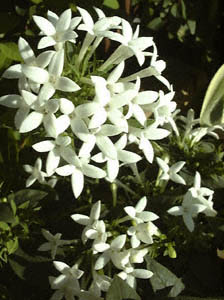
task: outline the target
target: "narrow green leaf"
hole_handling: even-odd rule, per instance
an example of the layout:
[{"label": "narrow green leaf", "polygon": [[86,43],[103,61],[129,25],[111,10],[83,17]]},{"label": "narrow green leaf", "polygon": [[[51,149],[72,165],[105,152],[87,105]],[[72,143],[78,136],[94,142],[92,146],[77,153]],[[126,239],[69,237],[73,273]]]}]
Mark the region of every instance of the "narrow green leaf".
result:
[{"label": "narrow green leaf", "polygon": [[185,20],[187,19],[186,8],[186,4],[185,6],[184,0],[179,1],[181,2],[182,15]]},{"label": "narrow green leaf", "polygon": [[179,17],[178,4],[179,3],[174,3],[171,8],[171,14],[174,15],[172,16],[176,18]]},{"label": "narrow green leaf", "polygon": [[177,279],[173,286],[168,295],[170,297],[177,297],[185,288],[185,286],[182,281],[181,278],[177,278]]},{"label": "narrow green leaf", "polygon": [[141,300],[139,296],[134,289],[129,286],[126,282],[119,277],[115,275],[115,276],[109,289],[106,296],[106,300],[117,300],[128,299]]},{"label": "narrow green leaf", "polygon": [[187,20],[187,23],[191,34],[194,35],[196,30],[196,21],[194,20]]},{"label": "narrow green leaf", "polygon": [[13,42],[9,42],[7,43],[0,43],[0,48],[1,52],[5,55],[4,56],[10,59],[16,61],[20,61],[21,63],[22,59],[19,52],[17,44]]},{"label": "narrow green leaf", "polygon": [[112,9],[118,9],[119,7],[119,2],[116,0],[104,0],[103,5],[108,7]]},{"label": "narrow green leaf", "polygon": [[11,267],[15,273],[20,279],[25,280],[24,275],[25,267],[21,265],[17,262],[11,259],[9,259],[9,262]]},{"label": "narrow green leaf", "polygon": [[218,70],[212,79],[208,87],[203,103],[200,115],[200,121],[201,125],[205,125],[210,126],[217,124],[223,124],[224,122],[224,115],[223,111],[224,107],[224,65],[222,65]]}]

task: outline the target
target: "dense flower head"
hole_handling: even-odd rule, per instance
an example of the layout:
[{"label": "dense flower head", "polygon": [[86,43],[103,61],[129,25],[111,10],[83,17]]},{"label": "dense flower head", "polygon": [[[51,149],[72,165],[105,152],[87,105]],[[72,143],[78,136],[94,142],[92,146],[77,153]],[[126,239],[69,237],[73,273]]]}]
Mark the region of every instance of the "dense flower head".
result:
[{"label": "dense flower head", "polygon": [[[108,17],[99,9],[95,9],[99,19],[94,23],[93,19],[85,9],[78,7],[79,16],[72,17],[71,9],[67,9],[59,16],[49,10],[46,18],[34,15],[33,20],[40,29],[41,39],[38,44],[38,49],[54,46],[54,50],[48,50],[36,56],[26,40],[19,38],[19,50],[24,63],[11,66],[3,75],[8,78],[19,78],[19,94],[7,95],[0,98],[0,104],[17,109],[15,120],[15,124],[20,133],[26,133],[38,130],[43,126],[47,138],[33,145],[33,149],[41,153],[47,152],[46,172],[40,171],[40,163],[32,169],[26,165],[25,170],[33,174],[27,183],[29,187],[36,179],[42,183],[48,183],[45,178],[57,175],[62,176],[71,176],[72,187],[75,197],[79,197],[83,190],[85,181],[84,176],[95,178],[104,178],[111,182],[115,181],[122,165],[133,166],[145,156],[149,163],[153,163],[154,155],[154,150],[150,140],[159,140],[167,137],[171,133],[174,122],[172,115],[177,105],[172,100],[174,94],[172,87],[161,74],[165,67],[165,63],[158,59],[157,50],[152,37],[140,37],[139,25],[134,32],[131,26],[126,20],[119,17]],[[105,36],[106,37],[121,44],[107,60],[91,73],[86,68],[94,52]],[[75,51],[79,30],[85,31],[86,35],[74,65],[75,73],[68,77],[65,71],[67,58],[65,43],[72,43]],[[150,65],[146,69],[122,78],[127,60],[133,56],[137,57],[137,62],[140,66],[144,63]],[[141,91],[141,78],[153,76],[163,83],[164,91],[147,90]],[[93,91],[85,99],[79,98],[77,93],[86,89]],[[131,144],[136,144],[139,150],[137,154],[132,151]],[[166,123],[170,123],[172,127],[168,129],[160,128]],[[79,100],[74,102],[74,97]],[[121,30],[118,34],[117,29]]]}]

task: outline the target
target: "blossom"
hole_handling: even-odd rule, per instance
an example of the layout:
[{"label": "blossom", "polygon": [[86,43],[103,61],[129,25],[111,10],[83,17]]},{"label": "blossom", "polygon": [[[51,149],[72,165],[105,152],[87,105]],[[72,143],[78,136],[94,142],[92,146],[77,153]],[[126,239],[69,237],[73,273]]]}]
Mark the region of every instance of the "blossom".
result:
[{"label": "blossom", "polygon": [[169,179],[177,183],[182,184],[186,184],[185,180],[179,175],[177,174],[182,168],[185,164],[185,162],[184,161],[180,161],[169,167],[165,160],[160,159],[162,158],[157,157],[156,159],[158,164],[162,170],[162,173],[160,177],[161,180],[169,180]]},{"label": "blossom", "polygon": [[135,221],[137,224],[150,221],[153,221],[159,218],[156,214],[153,213],[148,211],[144,211],[145,208],[147,204],[147,199],[144,195],[138,202],[135,207],[131,206],[126,206],[124,209],[125,211],[131,219]]},{"label": "blossom", "polygon": [[121,250],[124,246],[126,241],[126,234],[121,234],[123,235],[120,235],[114,239],[112,241],[109,248],[100,255],[96,261],[95,266],[95,270],[97,270],[101,269],[111,260],[116,267],[118,268],[122,268],[122,266],[126,265],[128,262],[130,254],[129,252],[125,251],[122,252]]},{"label": "blossom", "polygon": [[49,279],[51,287],[51,288],[56,290],[51,299],[57,299],[59,300],[65,297],[65,299],[74,299],[75,296],[80,296],[81,292],[80,286],[78,281],[84,273],[83,271],[78,269],[77,265],[75,264],[71,267],[70,267],[66,264],[63,262],[58,261],[54,261],[53,263],[55,267],[58,271],[62,273],[62,274],[57,277],[50,276]]},{"label": "blossom", "polygon": [[66,92],[71,92],[78,91],[80,88],[75,82],[70,79],[66,77],[61,76],[62,72],[63,72],[64,60],[64,51],[62,48],[61,50],[55,53],[48,67],[48,71],[43,68],[38,67],[34,66],[22,65],[22,71],[25,76],[31,80],[35,82],[40,84],[44,84],[43,88],[45,92],[46,95],[50,94],[51,96],[54,94],[55,90],[60,90]]},{"label": "blossom", "polygon": [[85,225],[85,227],[82,234],[82,240],[84,244],[87,241],[88,237],[86,236],[86,232],[90,229],[92,229],[93,225],[97,221],[99,220],[101,207],[101,202],[100,200],[93,204],[93,205],[90,212],[90,216],[88,216],[80,214],[75,214],[71,215],[71,218],[76,222],[82,225]]},{"label": "blossom", "polygon": [[[29,66],[34,66],[42,68],[44,68],[48,66],[55,52],[51,50],[43,52],[36,57],[33,51],[27,41],[21,37],[20,37],[18,41],[18,46],[20,54],[25,64]],[[11,66],[4,72],[2,76],[9,79],[19,79],[18,83],[19,87],[20,90],[24,89],[25,86],[28,91],[30,87],[34,92],[38,92],[39,90],[40,85],[30,80],[29,79],[27,83],[25,76],[22,71],[22,64],[16,64],[12,66]]]},{"label": "blossom", "polygon": [[42,141],[33,145],[32,148],[39,152],[49,152],[47,157],[46,164],[46,170],[48,175],[51,176],[57,168],[59,165],[61,156],[63,156],[63,153],[66,147],[71,144],[71,138],[68,136],[58,135],[55,140],[48,140]]},{"label": "blossom", "polygon": [[106,176],[106,172],[103,170],[95,166],[89,164],[89,159],[81,158],[79,158],[76,154],[72,149],[73,148],[66,147],[63,152],[62,154],[64,159],[68,162],[68,164],[61,167],[59,167],[55,170],[58,175],[63,176],[67,176],[71,175],[71,179],[72,189],[75,197],[78,198],[81,193],[84,187],[84,175],[93,178],[102,178]]},{"label": "blossom", "polygon": [[151,221],[147,221],[149,222],[140,223],[135,226],[128,227],[127,234],[131,236],[131,244],[132,248],[136,248],[139,247],[140,243],[151,244],[153,243],[153,236],[155,235],[159,235],[159,231],[156,225],[154,225]]},{"label": "blossom", "polygon": [[171,208],[167,211],[168,213],[175,216],[179,216],[182,215],[184,223],[190,232],[193,232],[195,226],[194,223],[193,218],[194,218],[199,214],[197,213],[203,212],[206,208],[206,206],[202,204],[195,203],[193,198],[191,192],[188,191],[185,195],[181,206],[175,206]]},{"label": "blossom", "polygon": [[31,174],[26,181],[26,187],[28,187],[32,185],[36,180],[40,183],[42,184],[46,183],[45,178],[48,175],[45,172],[41,171],[42,165],[42,160],[39,158],[38,157],[35,163],[33,168],[32,166],[26,164],[25,166],[24,164],[24,170],[27,172]]},{"label": "blossom", "polygon": [[55,259],[56,254],[59,247],[65,245],[71,244],[73,242],[71,241],[65,240],[61,240],[62,233],[57,233],[54,235],[51,234],[48,230],[42,229],[42,233],[44,236],[44,237],[49,241],[44,243],[37,249],[40,251],[51,251],[51,258],[54,259]]},{"label": "blossom", "polygon": [[71,18],[71,9],[67,9],[58,17],[56,14],[49,10],[47,14],[48,19],[44,18],[40,16],[33,16],[34,21],[41,30],[41,34],[46,36],[42,37],[38,44],[38,49],[47,48],[45,47],[54,46],[57,51],[63,48],[65,42],[68,41],[75,43],[76,39],[78,35],[73,31],[81,21],[81,17]]}]

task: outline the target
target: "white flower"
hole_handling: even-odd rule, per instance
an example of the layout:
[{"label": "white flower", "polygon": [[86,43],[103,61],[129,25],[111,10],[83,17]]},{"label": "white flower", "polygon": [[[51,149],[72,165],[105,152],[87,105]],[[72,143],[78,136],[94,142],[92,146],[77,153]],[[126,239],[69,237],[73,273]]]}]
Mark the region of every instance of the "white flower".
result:
[{"label": "white flower", "polygon": [[90,216],[88,216],[80,214],[75,214],[71,215],[71,218],[76,222],[82,225],[85,225],[85,227],[82,234],[82,240],[84,244],[87,241],[88,237],[86,236],[86,232],[90,229],[92,229],[94,224],[99,220],[101,207],[101,202],[100,200],[93,204],[93,205],[90,212]]},{"label": "white flower", "polygon": [[214,191],[210,189],[205,187],[201,187],[201,177],[199,172],[197,171],[195,175],[194,182],[194,183],[193,187],[189,189],[189,191],[193,197],[199,200],[203,200],[205,199],[204,197],[213,195]]},{"label": "white flower", "polygon": [[29,165],[24,165],[24,170],[29,173],[31,174],[26,181],[26,187],[28,187],[30,186],[37,180],[39,183],[44,184],[46,183],[45,178],[48,175],[45,172],[41,171],[42,165],[42,160],[39,158],[38,157],[33,167]]},{"label": "white flower", "polygon": [[135,221],[137,224],[145,222],[157,220],[159,217],[155,214],[151,212],[147,211],[144,211],[145,208],[147,204],[147,199],[146,197],[142,197],[138,202],[135,207],[131,206],[126,206],[124,209],[131,219]]},{"label": "white flower", "polygon": [[[49,50],[51,51],[46,51],[40,54],[36,57],[33,51],[26,40],[21,37],[20,37],[18,41],[18,46],[20,54],[25,64],[29,66],[35,66],[40,68],[44,68],[48,66],[52,58],[55,53],[55,51]],[[34,92],[38,93],[40,85],[36,83],[31,80],[26,81],[26,79],[22,71],[22,64],[16,64],[12,66],[11,66],[4,72],[2,76],[9,79],[19,79],[18,83],[19,87],[20,90],[24,89],[23,86],[25,85],[27,90],[29,90],[29,86]]]},{"label": "white flower", "polygon": [[117,274],[119,277],[126,281],[129,286],[135,289],[136,289],[136,279],[134,278],[147,279],[153,276],[153,274],[151,271],[144,269],[135,269],[130,265],[131,266],[126,266],[123,271]]},{"label": "white flower", "polygon": [[94,270],[93,271],[93,281],[91,285],[89,290],[95,294],[95,295],[99,297],[101,296],[101,292],[107,292],[111,284],[112,280],[109,276],[104,275],[100,275],[99,273]]},{"label": "white flower", "polygon": [[[135,153],[131,152],[132,151],[123,150],[125,147],[127,143],[127,135],[125,134],[120,137],[120,139],[114,144],[117,154],[117,159],[113,159],[107,156],[105,151],[97,154],[91,157],[92,160],[99,163],[106,162],[107,164],[107,175],[106,179],[107,179],[111,182],[113,182],[116,178],[118,174],[119,170],[119,162],[120,160],[123,164],[121,165],[135,163],[142,159],[141,158],[141,157]],[[106,126],[113,126],[111,125],[103,125]]]},{"label": "white flower", "polygon": [[32,148],[39,152],[49,152],[47,157],[46,164],[46,170],[48,175],[51,176],[57,168],[59,165],[61,156],[63,156],[63,153],[66,147],[71,144],[71,138],[68,136],[64,136],[60,135],[54,140],[48,140],[42,141],[33,145]]},{"label": "white flower", "polygon": [[48,230],[42,229],[42,233],[44,237],[49,241],[41,245],[38,249],[40,251],[51,251],[51,258],[54,259],[57,253],[57,251],[60,246],[67,245],[72,243],[72,241],[65,240],[61,240],[62,233],[58,233],[54,235],[51,234]]},{"label": "white flower", "polygon": [[103,252],[110,248],[109,244],[106,243],[107,237],[106,227],[104,221],[100,220],[96,220],[92,225],[90,229],[85,228],[85,235],[88,239],[92,239],[94,240],[92,245],[93,253],[94,254],[98,253],[99,252]]},{"label": "white flower", "polygon": [[131,226],[127,231],[127,234],[131,236],[131,244],[132,248],[137,248],[140,244],[141,242],[147,244],[152,244],[153,242],[153,236],[155,235],[159,235],[159,231],[157,227],[150,221],[149,221],[145,223],[140,223],[135,226]]},{"label": "white flower", "polygon": [[75,82],[70,79],[66,77],[61,76],[62,72],[63,72],[64,60],[64,51],[63,49],[55,53],[48,67],[48,71],[43,68],[38,67],[34,66],[22,65],[22,71],[25,75],[26,77],[35,82],[40,84],[44,84],[43,88],[44,88],[46,94],[50,94],[51,96],[54,94],[55,90],[60,90],[66,92],[71,92],[78,91],[80,88]]},{"label": "white flower", "polygon": [[122,19],[122,35],[118,33],[113,32],[109,32],[105,33],[105,36],[113,40],[120,42],[121,44],[115,51],[100,68],[100,70],[102,70],[106,69],[109,65],[113,64],[117,64],[126,59],[134,55],[135,55],[137,59],[140,66],[144,63],[145,59],[145,55],[149,55],[147,53],[143,52],[145,49],[153,45],[153,41],[152,37],[138,37],[139,33],[139,27],[138,25],[134,33],[132,29],[130,24],[126,20]]},{"label": "white flower", "polygon": [[142,150],[147,160],[148,160],[151,164],[154,158],[154,150],[150,141],[151,140],[159,140],[164,138],[168,136],[170,133],[168,130],[160,128],[156,128],[158,127],[158,123],[154,122],[154,123],[142,129],[131,126],[129,126],[128,135],[129,142],[138,144],[140,150]]},{"label": "white flower", "polygon": [[57,270],[62,273],[62,274],[57,277],[54,277],[50,276],[49,279],[52,290],[53,289],[57,290],[50,299],[57,299],[57,300],[61,299],[65,296],[65,299],[74,299],[75,296],[79,296],[81,293],[80,285],[78,279],[85,273],[81,270],[79,270],[76,264],[71,267],[70,267],[66,264],[63,262],[57,261],[53,261],[54,265]]},{"label": "white flower", "polygon": [[179,175],[177,174],[182,168],[185,164],[185,162],[184,161],[180,161],[176,163],[170,167],[169,166],[166,162],[167,161],[160,159],[162,158],[157,157],[156,159],[158,164],[162,170],[162,173],[160,177],[161,180],[166,180],[168,181],[169,179],[177,183],[182,184],[186,184],[185,180]]},{"label": "white flower", "polygon": [[38,16],[33,16],[34,21],[41,30],[41,34],[46,36],[39,41],[38,48],[39,49],[45,48],[50,46],[54,46],[57,51],[63,48],[65,42],[68,41],[75,43],[76,39],[78,35],[73,31],[81,21],[81,17],[71,18],[71,9],[67,9],[59,17],[54,13],[52,11],[48,11],[47,15],[48,19]]},{"label": "white flower", "polygon": [[102,178],[106,176],[106,172],[99,168],[95,166],[89,164],[88,159],[83,158],[79,158],[76,154],[72,149],[73,148],[66,147],[62,153],[61,154],[63,157],[69,164],[66,165],[58,168],[55,170],[58,175],[63,176],[67,176],[71,175],[71,179],[72,189],[75,197],[78,198],[82,191],[84,187],[84,175],[93,178]]},{"label": "white flower", "polygon": [[188,191],[185,195],[182,204],[182,206],[175,206],[171,208],[167,211],[168,213],[175,216],[179,216],[182,215],[184,223],[190,232],[193,232],[194,228],[194,223],[193,218],[197,216],[198,213],[203,212],[206,208],[206,206],[204,205],[195,203],[193,198],[191,192]]},{"label": "white flower", "polygon": [[95,264],[95,270],[97,270],[101,269],[111,260],[116,267],[122,269],[122,267],[126,265],[128,263],[130,254],[128,251],[125,251],[121,252],[121,250],[124,246],[126,241],[126,234],[122,234],[124,235],[120,235],[113,240],[110,245],[110,248],[103,252],[98,258]]}]

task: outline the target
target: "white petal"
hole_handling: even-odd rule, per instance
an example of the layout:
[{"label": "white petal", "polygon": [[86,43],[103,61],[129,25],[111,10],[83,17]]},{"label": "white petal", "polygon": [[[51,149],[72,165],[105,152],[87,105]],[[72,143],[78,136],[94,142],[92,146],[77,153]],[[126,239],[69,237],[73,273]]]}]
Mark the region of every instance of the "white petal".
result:
[{"label": "white petal", "polygon": [[20,132],[23,133],[29,132],[37,128],[42,123],[43,119],[43,114],[38,112],[34,112],[36,111],[32,112],[31,112],[22,123],[20,127]]},{"label": "white petal", "polygon": [[97,112],[98,108],[99,110],[100,104],[95,102],[92,102],[88,103],[82,104],[76,107],[76,112],[81,118],[85,118],[90,116]]},{"label": "white petal", "polygon": [[62,98],[59,100],[60,104],[60,111],[64,114],[69,114],[73,112],[75,107],[74,108],[74,104],[72,103],[73,102],[65,98]]},{"label": "white petal", "polygon": [[61,50],[56,52],[53,57],[49,65],[49,67],[48,69],[50,74],[52,74],[54,76],[58,77],[62,74],[64,63],[64,51],[63,49]]},{"label": "white petal", "polygon": [[103,170],[97,167],[93,166],[89,164],[83,164],[82,168],[84,175],[92,178],[104,178],[106,176],[106,172]]},{"label": "white petal", "polygon": [[38,152],[46,152],[50,151],[55,147],[55,143],[53,141],[47,140],[49,141],[44,141],[37,143],[32,146],[32,148]]},{"label": "white petal", "polygon": [[46,51],[42,53],[37,56],[36,60],[37,66],[42,67],[40,68],[44,68],[48,66],[52,58],[55,53],[55,51]]},{"label": "white petal", "polygon": [[18,108],[22,102],[21,96],[14,94],[10,94],[12,95],[7,95],[0,97],[0,104],[7,107],[14,108]]},{"label": "white petal", "polygon": [[46,37],[42,37],[39,42],[38,45],[38,49],[41,49],[46,48],[52,46],[53,46],[57,43],[56,42],[54,38],[49,36],[44,36]]},{"label": "white petal", "polygon": [[3,73],[2,77],[10,79],[15,79],[19,78],[22,74],[21,64],[16,64],[11,66]]},{"label": "white petal", "polygon": [[89,28],[93,28],[94,24],[92,18],[88,12],[88,11],[82,8],[78,7],[77,8],[81,15],[83,19],[83,21]]},{"label": "white petal", "polygon": [[80,196],[80,195],[84,187],[84,176],[82,172],[82,171],[79,170],[75,168],[72,175],[71,180],[72,187],[73,193],[76,199],[77,198]]},{"label": "white petal", "polygon": [[82,119],[74,117],[71,121],[70,120],[72,130],[75,135],[84,142],[88,142],[92,135],[90,134],[88,129],[85,123]]},{"label": "white petal", "polygon": [[41,68],[32,66],[22,65],[22,71],[25,75],[28,78],[37,83],[42,84],[48,81],[49,77],[49,75],[47,71]]},{"label": "white petal", "polygon": [[59,19],[56,25],[56,31],[59,32],[68,30],[70,25],[72,13],[71,15],[71,9],[68,9],[66,10],[61,14]]},{"label": "white petal", "polygon": [[27,107],[22,107],[18,109],[15,115],[15,117],[14,122],[17,129],[19,130],[23,121],[25,120],[29,113],[30,109]]},{"label": "white petal", "polygon": [[135,208],[131,206],[128,206],[124,208],[125,212],[132,218],[135,218],[136,212]]},{"label": "white petal", "polygon": [[56,89],[66,92],[74,92],[80,90],[80,88],[75,82],[70,79],[66,77],[60,77],[57,81],[56,85]]},{"label": "white petal", "polygon": [[56,173],[61,176],[67,176],[71,175],[74,171],[75,167],[72,165],[67,165],[60,167],[56,169]]},{"label": "white petal", "polygon": [[50,22],[46,19],[42,17],[38,16],[33,16],[34,21],[40,29],[45,35],[54,35],[56,32],[55,28],[52,24],[51,22]]},{"label": "white petal", "polygon": [[183,214],[183,210],[181,206],[175,206],[171,208],[167,211],[167,212],[172,215],[177,216],[182,215]]},{"label": "white petal", "polygon": [[169,167],[167,163],[163,160],[158,157],[157,156],[156,160],[158,164],[165,174],[166,173],[169,171]]},{"label": "white petal", "polygon": [[110,256],[106,253],[108,252],[104,252],[104,253],[100,255],[98,259],[96,260],[95,267],[94,266],[95,270],[97,270],[103,269],[103,267],[109,262],[110,258]]},{"label": "white petal", "polygon": [[65,270],[70,269],[70,267],[66,264],[63,262],[58,261],[54,261],[53,263],[55,267],[59,272],[63,273]]},{"label": "white petal", "polygon": [[135,163],[142,159],[138,154],[128,151],[124,150],[118,150],[118,160],[119,160],[125,163]]},{"label": "white petal", "polygon": [[80,214],[75,214],[71,215],[71,218],[76,222],[82,225],[86,225],[85,226],[89,224],[89,222],[90,218],[88,216]]},{"label": "white petal", "polygon": [[151,163],[152,163],[154,156],[154,151],[152,146],[150,142],[150,141],[143,137],[140,140],[139,147],[143,152],[147,160]]},{"label": "white petal", "polygon": [[138,202],[135,207],[136,211],[137,212],[139,213],[143,211],[145,208],[147,204],[147,199],[145,196],[141,198]]},{"label": "white petal", "polygon": [[118,80],[121,76],[123,72],[124,68],[124,61],[122,61],[109,75],[107,79],[107,82],[111,84],[112,83],[114,83],[118,81]]},{"label": "white petal", "polygon": [[137,235],[132,235],[131,240],[131,244],[132,248],[136,248],[139,247],[140,243],[140,240],[135,236]]},{"label": "white petal", "polygon": [[56,120],[56,132],[57,136],[66,131],[67,127],[68,128],[70,124],[70,118],[66,115],[63,115],[59,116]]},{"label": "white petal", "polygon": [[135,269],[132,273],[134,277],[135,277],[143,279],[147,279],[153,276],[153,273],[150,271],[143,269]]},{"label": "white petal", "polygon": [[90,220],[93,221],[98,220],[100,216],[101,206],[101,202],[100,200],[98,201],[94,204],[93,204],[90,214]]},{"label": "white petal", "polygon": [[57,136],[57,127],[56,118],[54,114],[53,113],[49,113],[45,115],[43,119],[44,127],[47,133],[50,137],[56,138]]},{"label": "white petal", "polygon": [[35,59],[35,56],[33,51],[30,47],[27,41],[21,37],[20,36],[18,43],[18,47],[21,55],[25,63],[28,64],[32,63]]},{"label": "white petal", "polygon": [[104,154],[106,156],[112,159],[117,159],[117,153],[116,149],[114,145],[109,138],[105,136],[99,136],[101,135],[97,136],[96,137],[96,143],[99,148]]},{"label": "white petal", "polygon": [[46,171],[49,177],[50,176],[51,176],[57,168],[59,164],[60,160],[60,157],[55,149],[51,150],[53,151],[50,151],[47,157],[46,164]]},{"label": "white petal", "polygon": [[119,161],[117,160],[108,159],[107,164],[107,168],[108,178],[110,182],[113,182],[116,178],[118,174],[119,170]]},{"label": "white petal", "polygon": [[92,117],[88,126],[89,129],[92,129],[100,127],[100,126],[106,122],[107,118],[107,113],[104,108],[99,108],[99,109]]},{"label": "white petal", "polygon": [[126,234],[122,234],[124,235],[120,235],[114,239],[111,243],[111,249],[117,250],[121,250],[123,248],[126,241]]}]

